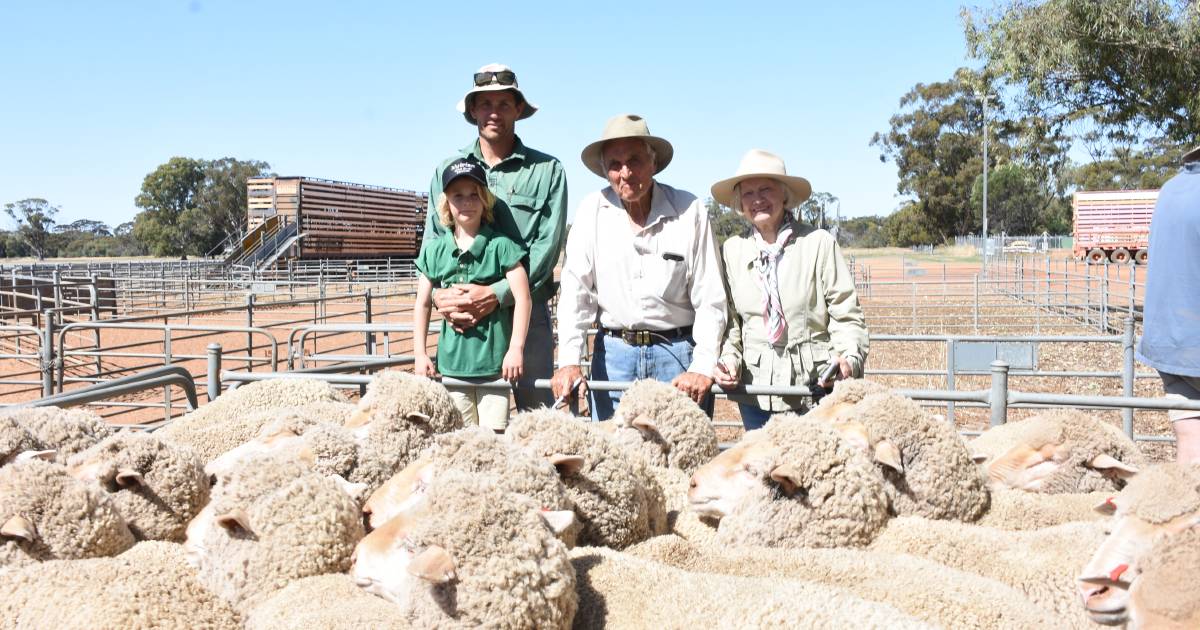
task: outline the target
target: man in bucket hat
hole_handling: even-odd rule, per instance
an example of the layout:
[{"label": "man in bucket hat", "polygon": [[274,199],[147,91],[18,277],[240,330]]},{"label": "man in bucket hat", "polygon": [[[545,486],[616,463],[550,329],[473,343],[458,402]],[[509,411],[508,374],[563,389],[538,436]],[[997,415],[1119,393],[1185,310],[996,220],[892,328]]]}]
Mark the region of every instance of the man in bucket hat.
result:
[{"label": "man in bucket hat", "polygon": [[[448,229],[439,222],[434,202],[443,189],[442,172],[453,161],[471,157],[484,166],[488,186],[497,199],[494,208],[494,228],[524,247],[532,301],[532,309],[524,355],[524,374],[513,391],[518,409],[530,409],[554,403],[549,391],[534,389],[533,380],[550,378],[553,370],[553,337],[548,305],[556,290],[552,275],[565,237],[567,186],[563,167],[556,158],[526,146],[515,133],[515,121],[530,117],[538,110],[520,91],[515,72],[502,64],[488,64],[474,74],[472,86],[457,106],[467,122],[477,127],[478,138],[439,165],[434,172],[422,249],[434,242]],[[433,300],[440,313],[461,331],[471,328],[502,304],[510,307],[513,302],[506,279],[489,285],[459,284],[434,292]]]},{"label": "man in bucket hat", "polygon": [[[630,381],[647,378],[668,381],[711,412],[712,376],[726,319],[724,292],[720,263],[705,207],[696,196],[655,181],[655,176],[669,165],[674,149],[665,139],[651,135],[644,119],[634,115],[619,115],[609,120],[600,139],[584,148],[581,158],[590,171],[608,180],[608,186],[585,197],[579,206],[568,240],[558,308],[559,368],[551,382],[555,396],[564,397],[581,375],[580,365],[587,330],[598,318],[600,327],[594,342],[591,370],[592,380]],[[621,392],[590,392],[592,418],[602,421],[611,417]]]},{"label": "man in bucket hat", "polygon": [[[1139,360],[1158,370],[1167,397],[1200,401],[1200,258],[1195,254],[1200,235],[1200,146],[1184,153],[1182,170],[1161,188],[1151,222],[1143,318],[1144,332],[1136,355]],[[1177,441],[1177,461],[1182,464],[1200,463],[1200,411],[1174,410],[1168,413]]]}]

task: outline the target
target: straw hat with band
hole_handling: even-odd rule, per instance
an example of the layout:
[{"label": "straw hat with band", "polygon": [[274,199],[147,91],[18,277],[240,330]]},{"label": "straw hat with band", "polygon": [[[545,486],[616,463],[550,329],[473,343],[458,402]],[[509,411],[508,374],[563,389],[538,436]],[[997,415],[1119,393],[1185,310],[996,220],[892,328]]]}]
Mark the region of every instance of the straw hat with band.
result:
[{"label": "straw hat with band", "polygon": [[648,142],[656,155],[655,175],[665,169],[673,157],[673,146],[663,138],[651,135],[645,121],[641,116],[630,114],[622,114],[609,119],[604,128],[601,139],[586,146],[581,153],[581,159],[587,168],[598,176],[607,179],[607,171],[601,155],[603,146],[607,141],[629,138],[641,138]]},{"label": "straw hat with band", "polygon": [[1198,146],[1185,153],[1182,158],[1182,162],[1186,164],[1190,162],[1200,161],[1200,146]]},{"label": "straw hat with band", "polygon": [[788,175],[783,159],[764,150],[752,149],[743,156],[734,177],[719,181],[712,186],[711,191],[713,198],[721,204],[733,208],[740,208],[740,201],[733,198],[734,187],[745,180],[755,178],[769,178],[779,181],[789,192],[789,209],[798,206],[811,196],[812,189],[808,179]]},{"label": "straw hat with band", "polygon": [[516,75],[508,66],[501,64],[489,64],[480,68],[473,76],[473,88],[457,103],[457,109],[471,125],[477,125],[476,120],[471,116],[468,105],[473,95],[482,92],[503,91],[507,90],[514,92],[525,105],[522,113],[518,116],[518,120],[530,118],[539,108],[529,101],[519,89]]}]

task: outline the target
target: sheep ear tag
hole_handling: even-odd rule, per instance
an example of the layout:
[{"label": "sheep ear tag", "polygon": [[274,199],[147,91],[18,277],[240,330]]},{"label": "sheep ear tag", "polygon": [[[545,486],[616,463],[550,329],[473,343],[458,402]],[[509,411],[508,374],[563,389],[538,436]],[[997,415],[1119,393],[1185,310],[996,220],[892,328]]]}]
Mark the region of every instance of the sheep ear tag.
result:
[{"label": "sheep ear tag", "polygon": [[1112,496],[1105,499],[1105,501],[1093,507],[1093,509],[1096,513],[1107,516],[1113,515],[1116,511],[1117,507]]},{"label": "sheep ear tag", "polygon": [[115,477],[116,484],[122,488],[131,488],[143,485],[143,477],[141,473],[132,469],[123,468],[118,471]]},{"label": "sheep ear tag", "polygon": [[873,457],[875,462],[879,463],[892,469],[898,473],[903,473],[904,469],[901,454],[898,448],[888,440],[882,440],[875,445]]},{"label": "sheep ear tag", "polygon": [[771,470],[770,474],[770,478],[780,484],[783,491],[789,496],[794,495],[800,488],[797,472],[792,467],[785,465],[780,465]]},{"label": "sheep ear tag", "polygon": [[0,536],[24,540],[31,543],[37,541],[37,536],[36,529],[33,523],[24,517],[19,515],[15,515],[8,519],[0,528]]},{"label": "sheep ear tag", "polygon": [[575,513],[570,510],[563,510],[559,511],[549,510],[541,510],[540,513],[543,519],[555,534],[561,534],[569,528],[575,521]]},{"label": "sheep ear tag", "polygon": [[555,454],[549,458],[550,463],[554,465],[561,477],[577,474],[584,467],[584,461],[583,457],[577,455]]},{"label": "sheep ear tag", "polygon": [[407,572],[414,576],[435,584],[443,584],[456,579],[455,566],[454,560],[444,548],[435,545],[427,548],[412,558],[407,567]]},{"label": "sheep ear tag", "polygon": [[240,509],[236,509],[228,513],[216,516],[214,520],[216,524],[232,532],[240,529],[248,532],[252,532],[248,516],[244,510]]},{"label": "sheep ear tag", "polygon": [[989,456],[983,453],[976,452],[971,454],[972,460],[977,464],[982,464],[988,460]]},{"label": "sheep ear tag", "polygon": [[1107,454],[1100,454],[1090,460],[1088,466],[1099,471],[1107,477],[1114,477],[1124,479],[1128,479],[1137,474],[1138,470],[1136,467],[1126,464]]}]

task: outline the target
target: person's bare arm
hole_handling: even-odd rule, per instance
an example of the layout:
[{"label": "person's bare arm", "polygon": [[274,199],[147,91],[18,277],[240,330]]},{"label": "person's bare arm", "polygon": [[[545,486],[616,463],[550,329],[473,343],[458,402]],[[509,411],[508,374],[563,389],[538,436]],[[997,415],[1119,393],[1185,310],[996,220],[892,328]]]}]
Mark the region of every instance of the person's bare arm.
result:
[{"label": "person's bare arm", "polygon": [[422,274],[418,274],[418,280],[417,293],[413,313],[413,337],[414,373],[418,375],[433,378],[437,376],[436,370],[427,354],[427,333],[430,317],[432,284],[428,278]]},{"label": "person's bare arm", "polygon": [[503,362],[502,375],[504,379],[513,382],[521,378],[523,371],[523,358],[532,306],[528,277],[522,265],[518,262],[505,274],[514,299],[514,306],[511,339]]}]

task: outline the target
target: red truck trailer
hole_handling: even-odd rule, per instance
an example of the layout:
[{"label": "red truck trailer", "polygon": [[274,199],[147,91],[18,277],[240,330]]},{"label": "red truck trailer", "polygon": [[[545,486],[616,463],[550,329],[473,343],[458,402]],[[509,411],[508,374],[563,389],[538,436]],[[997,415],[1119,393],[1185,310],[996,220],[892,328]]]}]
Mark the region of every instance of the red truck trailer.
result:
[{"label": "red truck trailer", "polygon": [[1158,190],[1132,190],[1128,191],[1090,191],[1076,192],[1073,197],[1074,221],[1074,240],[1073,253],[1076,258],[1086,260],[1088,264],[1101,264],[1107,261],[1117,264],[1145,264],[1148,259],[1149,234],[1152,216],[1158,195]]}]

